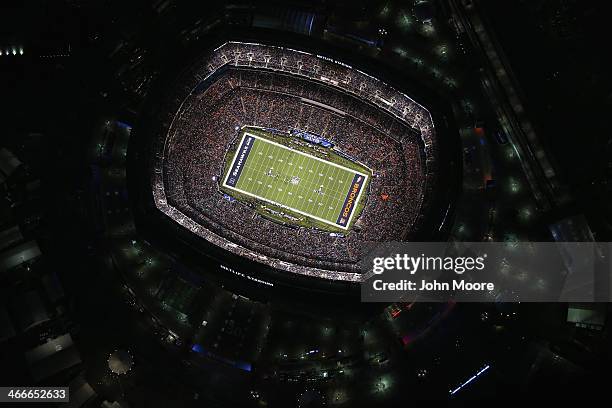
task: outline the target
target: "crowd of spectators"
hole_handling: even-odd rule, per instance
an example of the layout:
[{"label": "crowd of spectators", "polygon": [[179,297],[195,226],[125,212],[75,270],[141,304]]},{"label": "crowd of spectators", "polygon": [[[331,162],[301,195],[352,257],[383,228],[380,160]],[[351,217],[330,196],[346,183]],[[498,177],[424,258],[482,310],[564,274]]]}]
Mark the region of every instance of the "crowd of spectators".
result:
[{"label": "crowd of spectators", "polygon": [[[422,212],[430,184],[435,176],[435,150],[434,128],[428,111],[408,97],[370,76],[346,65],[299,51],[253,44],[227,43],[184,74],[161,111],[153,167],[153,195],[157,207],[180,224],[218,246],[279,269],[331,279],[358,281],[362,279],[357,264],[369,243],[405,239],[409,237]],[[219,190],[226,154],[245,126],[272,128],[282,133],[298,129],[319,135],[333,142],[337,150],[372,169],[374,174],[368,189],[365,207],[351,232],[342,236],[305,228],[289,228],[260,216],[250,207],[239,202],[225,200]]]}]

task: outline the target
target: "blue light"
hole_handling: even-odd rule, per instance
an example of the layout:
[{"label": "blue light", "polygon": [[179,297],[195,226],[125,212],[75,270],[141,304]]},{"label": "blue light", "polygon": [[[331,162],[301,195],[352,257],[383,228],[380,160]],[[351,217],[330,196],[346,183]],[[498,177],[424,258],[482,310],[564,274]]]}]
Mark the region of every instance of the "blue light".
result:
[{"label": "blue light", "polygon": [[450,395],[452,396],[470,383],[491,367],[488,364],[477,373],[465,382],[459,386],[455,389],[450,391]]},{"label": "blue light", "polygon": [[118,125],[123,128],[128,130],[131,131],[132,127],[132,126],[124,122],[118,121],[116,121],[117,125]]},{"label": "blue light", "polygon": [[249,372],[252,370],[252,367],[250,363],[244,362],[237,362],[233,365],[236,367],[242,370]]},{"label": "blue light", "polygon": [[308,35],[311,35],[313,22],[314,20],[314,15],[311,15],[310,18],[309,28],[308,31]]}]

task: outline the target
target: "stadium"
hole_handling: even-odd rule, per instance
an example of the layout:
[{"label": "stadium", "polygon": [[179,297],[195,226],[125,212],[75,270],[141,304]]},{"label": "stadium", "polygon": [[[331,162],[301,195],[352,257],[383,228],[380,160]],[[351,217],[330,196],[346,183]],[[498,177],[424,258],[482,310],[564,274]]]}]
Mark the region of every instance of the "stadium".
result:
[{"label": "stadium", "polygon": [[363,280],[357,264],[372,243],[408,240],[414,237],[423,223],[436,184],[438,157],[436,129],[429,110],[408,95],[366,72],[328,56],[281,46],[250,42],[229,41],[201,56],[182,73],[163,103],[162,116],[156,121],[151,158],[151,186],[155,208],[181,227],[228,253],[265,265],[273,270],[336,281],[357,283]]}]

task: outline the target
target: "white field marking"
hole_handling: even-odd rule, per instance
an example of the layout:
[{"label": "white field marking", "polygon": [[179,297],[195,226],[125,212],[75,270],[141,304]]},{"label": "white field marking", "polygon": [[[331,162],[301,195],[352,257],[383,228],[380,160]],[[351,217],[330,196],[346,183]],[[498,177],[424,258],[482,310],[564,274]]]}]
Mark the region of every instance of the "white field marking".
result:
[{"label": "white field marking", "polygon": [[[328,165],[342,169],[350,173],[358,174],[364,177],[364,180],[358,196],[354,202],[355,204],[359,202],[366,183],[368,179],[368,175],[362,173],[331,162],[326,161],[317,157],[287,147],[283,145],[253,134],[245,132],[238,146],[239,146],[231,163],[230,170],[233,166],[239,155],[240,149],[246,137],[250,136],[256,139],[263,140],[265,143],[274,145],[291,152],[299,154],[303,156],[311,158]],[[317,220],[322,222],[345,230],[349,230],[349,226],[354,214],[354,209],[357,205],[352,206],[352,211],[346,226],[339,225],[335,222],[330,221],[306,212],[293,208],[277,202],[257,195],[247,191],[233,187],[227,184],[231,171],[228,171],[228,174],[223,182],[223,186],[250,196],[290,210]],[[246,164],[246,159],[244,165]],[[268,187],[273,187],[269,185]]]}]

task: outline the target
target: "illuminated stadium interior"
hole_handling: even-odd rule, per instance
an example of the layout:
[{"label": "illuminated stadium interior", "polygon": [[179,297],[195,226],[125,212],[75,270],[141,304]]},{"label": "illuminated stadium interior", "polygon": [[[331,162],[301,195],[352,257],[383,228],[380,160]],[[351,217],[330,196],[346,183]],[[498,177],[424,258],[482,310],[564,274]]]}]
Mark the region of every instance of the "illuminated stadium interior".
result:
[{"label": "illuminated stadium interior", "polygon": [[[166,111],[169,121],[160,121],[152,181],[155,206],[173,220],[202,238],[228,251],[284,271],[334,280],[357,282],[362,279],[356,267],[366,243],[409,239],[425,209],[436,180],[436,139],[435,128],[429,111],[410,97],[368,74],[347,64],[328,57],[288,48],[253,43],[227,42],[197,61],[181,77],[172,100],[180,101],[179,106],[169,106]],[[296,170],[288,173],[284,166],[278,173],[272,163],[297,155],[305,161],[296,164]],[[254,140],[254,153],[245,152],[244,142]],[[238,176],[243,157],[247,174]],[[278,153],[270,154],[264,149],[267,145]],[[251,137],[245,138],[247,127],[251,128]],[[256,163],[259,156],[268,161]],[[341,187],[332,188],[334,182]]]}]

